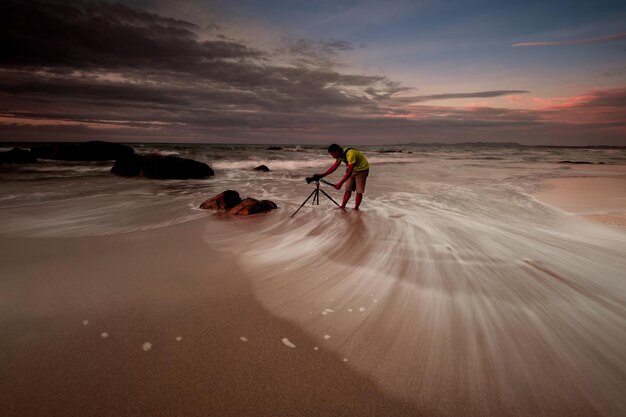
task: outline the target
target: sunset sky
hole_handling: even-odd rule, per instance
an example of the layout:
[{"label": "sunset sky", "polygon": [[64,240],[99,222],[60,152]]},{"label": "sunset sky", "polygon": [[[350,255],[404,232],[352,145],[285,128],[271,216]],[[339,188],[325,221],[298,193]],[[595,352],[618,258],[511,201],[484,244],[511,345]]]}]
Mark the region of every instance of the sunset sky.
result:
[{"label": "sunset sky", "polygon": [[0,141],[101,140],[132,142],[342,143],[361,144],[491,141],[560,145],[626,145],[626,1],[383,1],[137,0],[117,2],[62,0],[1,0],[0,5]]}]

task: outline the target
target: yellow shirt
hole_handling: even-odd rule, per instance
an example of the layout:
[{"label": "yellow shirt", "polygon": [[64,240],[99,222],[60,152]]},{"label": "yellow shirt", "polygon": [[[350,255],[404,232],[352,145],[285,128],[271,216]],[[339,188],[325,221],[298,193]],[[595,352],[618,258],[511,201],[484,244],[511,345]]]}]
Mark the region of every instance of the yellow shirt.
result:
[{"label": "yellow shirt", "polygon": [[346,163],[348,165],[354,165],[354,171],[364,171],[369,169],[369,165],[368,161],[364,155],[359,151],[355,149],[351,148],[343,148],[344,152],[344,156],[340,157],[339,160]]}]

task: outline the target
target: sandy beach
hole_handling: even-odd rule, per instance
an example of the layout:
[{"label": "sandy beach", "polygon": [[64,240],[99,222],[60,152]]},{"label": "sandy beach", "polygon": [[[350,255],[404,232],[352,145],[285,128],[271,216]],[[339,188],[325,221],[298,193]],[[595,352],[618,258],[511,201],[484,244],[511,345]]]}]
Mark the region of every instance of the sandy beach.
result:
[{"label": "sandy beach", "polygon": [[594,222],[620,228],[626,228],[626,173],[622,174],[620,170],[616,176],[595,176],[556,178],[545,181],[545,188],[534,195],[538,199],[561,209],[568,213],[583,217]]},{"label": "sandy beach", "polygon": [[[626,326],[626,232],[612,220],[626,213],[623,164],[566,168],[545,158],[545,150],[512,151],[507,162],[494,167],[491,151],[438,152],[372,157],[372,177],[361,212],[342,212],[324,198],[319,206],[306,205],[295,218],[290,216],[311,191],[302,174],[325,164],[314,150],[280,154],[272,159],[219,158],[217,178],[199,182],[130,180],[110,176],[105,165],[44,164],[19,171],[3,170],[3,205],[0,210],[0,415],[5,416],[438,416],[617,416],[625,410]],[[278,202],[278,211],[245,219],[196,209],[203,200],[227,188]],[[261,162],[278,169],[261,175],[248,168]],[[521,158],[535,158],[533,165]]]},{"label": "sandy beach", "polygon": [[351,369],[349,365],[294,326],[271,315],[258,304],[236,261],[230,256],[204,244],[201,234],[204,220],[153,231],[89,238],[33,239],[4,239],[0,256],[1,294],[0,361],[3,365],[0,383],[0,415],[5,416],[136,416],[144,415],[217,416],[263,416],[428,415],[425,411],[383,393],[370,378]]}]

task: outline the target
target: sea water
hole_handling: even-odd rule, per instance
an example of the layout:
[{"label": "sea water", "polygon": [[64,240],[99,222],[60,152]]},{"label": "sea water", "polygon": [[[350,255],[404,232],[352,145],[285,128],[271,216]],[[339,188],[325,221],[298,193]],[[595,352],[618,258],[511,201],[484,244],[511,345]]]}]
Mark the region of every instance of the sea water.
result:
[{"label": "sea water", "polygon": [[[625,410],[624,395],[626,388],[626,232],[579,220],[530,196],[542,187],[542,180],[555,177],[613,175],[626,164],[626,150],[612,149],[396,145],[393,152],[378,146],[360,146],[370,161],[370,174],[361,212],[341,211],[323,195],[318,206],[309,203],[294,217],[290,217],[314,189],[303,178],[324,171],[333,163],[323,146],[283,146],[282,150],[267,150],[267,146],[134,144],[136,151],[177,155],[209,163],[216,176],[201,180],[157,180],[117,177],[110,173],[111,162],[73,162],[43,161],[38,164],[0,167],[0,236],[57,237],[128,233],[203,218],[205,244],[236,255],[259,300],[271,313],[295,323],[362,372],[367,373],[390,393],[439,411],[443,415],[460,415],[466,412],[482,415],[617,415]],[[202,201],[227,189],[237,190],[242,196],[273,200],[280,208],[274,213],[247,218],[233,218],[198,209]],[[562,160],[582,160],[599,164],[583,172]],[[338,201],[344,193],[324,184],[320,186]],[[252,170],[263,163],[271,172]],[[342,168],[329,179],[340,180]],[[305,348],[296,340],[288,340],[299,349]]]}]

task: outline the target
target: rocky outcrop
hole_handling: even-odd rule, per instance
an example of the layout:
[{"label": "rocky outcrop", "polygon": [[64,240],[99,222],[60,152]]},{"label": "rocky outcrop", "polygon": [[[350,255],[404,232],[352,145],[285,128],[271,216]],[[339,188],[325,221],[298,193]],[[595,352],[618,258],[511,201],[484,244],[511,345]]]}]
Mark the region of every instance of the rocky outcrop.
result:
[{"label": "rocky outcrop", "polygon": [[114,174],[127,177],[140,176],[156,179],[198,179],[213,176],[214,172],[209,165],[194,160],[172,156],[150,155],[132,155],[117,160],[111,170]]},{"label": "rocky outcrop", "polygon": [[255,167],[254,170],[259,171],[265,172],[269,172],[271,170],[265,165],[262,165]]},{"label": "rocky outcrop", "polygon": [[271,146],[266,149],[268,150],[281,150],[284,148],[277,146]]},{"label": "rocky outcrop", "polygon": [[259,200],[252,198],[241,199],[238,192],[233,190],[227,190],[207,200],[200,205],[200,208],[205,209],[210,209],[227,212],[227,213],[235,215],[249,215],[267,212],[277,208],[277,205],[273,202],[269,200]]},{"label": "rocky outcrop", "polygon": [[233,190],[227,190],[207,200],[200,205],[200,209],[211,209],[215,210],[226,211],[238,205],[242,200],[240,197],[238,192]]},{"label": "rocky outcrop", "polygon": [[259,200],[252,198],[246,198],[234,207],[228,210],[228,214],[241,215],[249,215],[267,212],[277,208],[276,204],[269,200]]},{"label": "rocky outcrop", "polygon": [[37,158],[35,154],[29,150],[15,147],[9,151],[0,153],[0,163],[14,163],[18,164],[27,163],[37,163]]},{"label": "rocky outcrop", "polygon": [[58,143],[41,145],[33,147],[32,151],[37,158],[58,160],[79,161],[101,161],[116,160],[120,158],[128,157],[134,154],[134,149],[129,146],[117,143],[112,143],[100,141],[92,141],[80,143]]}]

